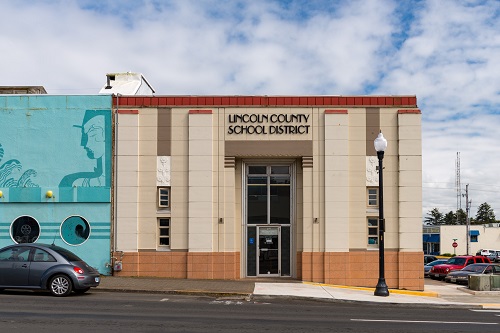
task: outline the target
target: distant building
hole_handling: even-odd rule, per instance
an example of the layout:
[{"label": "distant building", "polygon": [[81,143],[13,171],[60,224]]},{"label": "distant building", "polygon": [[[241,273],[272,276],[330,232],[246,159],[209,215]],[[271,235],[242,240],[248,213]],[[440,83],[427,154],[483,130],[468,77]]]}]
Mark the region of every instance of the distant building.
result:
[{"label": "distant building", "polygon": [[47,94],[46,89],[42,86],[0,86],[0,94]]},{"label": "distant building", "polygon": [[133,95],[143,95],[147,96],[152,95],[156,92],[142,74],[136,73],[127,72],[125,73],[108,73],[106,76],[107,80],[105,85],[99,92],[99,94],[110,94]]},{"label": "distant building", "polygon": [[[430,226],[425,226],[423,230],[424,253],[428,254],[454,254],[458,255],[471,254],[475,254],[481,249],[487,249],[500,250],[500,222],[480,225],[471,225],[469,228],[469,234],[467,235],[467,225],[452,225]],[[453,243],[456,243],[457,247],[453,247]]]}]

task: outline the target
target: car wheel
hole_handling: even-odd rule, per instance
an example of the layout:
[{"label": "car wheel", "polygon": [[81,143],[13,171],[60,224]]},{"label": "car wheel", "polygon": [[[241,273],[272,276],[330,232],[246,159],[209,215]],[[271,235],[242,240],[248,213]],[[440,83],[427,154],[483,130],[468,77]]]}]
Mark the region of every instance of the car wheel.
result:
[{"label": "car wheel", "polygon": [[70,294],[72,290],[72,283],[69,277],[65,275],[56,275],[50,280],[49,285],[49,289],[52,295],[57,297],[62,296],[66,296]]},{"label": "car wheel", "polygon": [[76,289],[73,291],[77,294],[83,294],[89,290],[90,288],[90,287],[88,288],[80,289]]}]

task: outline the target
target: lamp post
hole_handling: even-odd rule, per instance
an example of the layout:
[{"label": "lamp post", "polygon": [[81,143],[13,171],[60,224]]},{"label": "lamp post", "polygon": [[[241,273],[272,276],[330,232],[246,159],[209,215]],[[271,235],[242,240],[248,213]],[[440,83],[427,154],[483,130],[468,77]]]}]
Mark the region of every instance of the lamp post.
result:
[{"label": "lamp post", "polygon": [[383,136],[381,130],[374,142],[374,146],[377,153],[379,164],[379,218],[378,227],[379,231],[378,235],[379,241],[379,277],[377,285],[375,289],[374,296],[389,296],[389,291],[387,285],[385,281],[384,256],[384,237],[385,225],[383,203],[383,162],[384,153],[387,147],[387,140]]}]

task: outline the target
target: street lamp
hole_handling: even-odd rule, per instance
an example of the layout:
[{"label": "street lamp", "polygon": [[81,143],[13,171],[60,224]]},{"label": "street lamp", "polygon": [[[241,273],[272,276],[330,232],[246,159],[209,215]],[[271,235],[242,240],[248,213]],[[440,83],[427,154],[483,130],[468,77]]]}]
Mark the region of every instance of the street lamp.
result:
[{"label": "street lamp", "polygon": [[387,140],[383,136],[381,130],[377,137],[374,141],[374,146],[377,153],[379,164],[379,221],[378,225],[379,231],[379,277],[377,285],[375,289],[374,296],[389,296],[389,291],[387,285],[385,281],[384,270],[384,237],[385,225],[383,205],[383,162],[384,153],[387,147]]}]

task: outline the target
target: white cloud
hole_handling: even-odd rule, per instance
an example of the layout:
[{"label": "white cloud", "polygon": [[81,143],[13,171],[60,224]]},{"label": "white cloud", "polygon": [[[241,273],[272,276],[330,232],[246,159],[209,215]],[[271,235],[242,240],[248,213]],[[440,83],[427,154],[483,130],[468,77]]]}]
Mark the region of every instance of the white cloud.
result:
[{"label": "white cloud", "polygon": [[2,1],[0,28],[4,32],[0,37],[3,67],[0,85],[44,85],[50,94],[96,94],[104,84],[106,73],[124,71],[142,72],[160,94],[402,94],[416,95],[423,115],[423,172],[424,214],[435,206],[447,212],[456,208],[455,169],[456,152],[461,151],[461,176],[463,187],[468,183],[473,209],[483,202],[490,203],[500,219],[500,183],[497,176],[500,157],[497,127],[500,122],[500,1],[449,0],[405,1],[380,0],[368,1],[267,1],[263,0],[233,1],[206,0],[160,1],[97,1],[12,1]]}]

